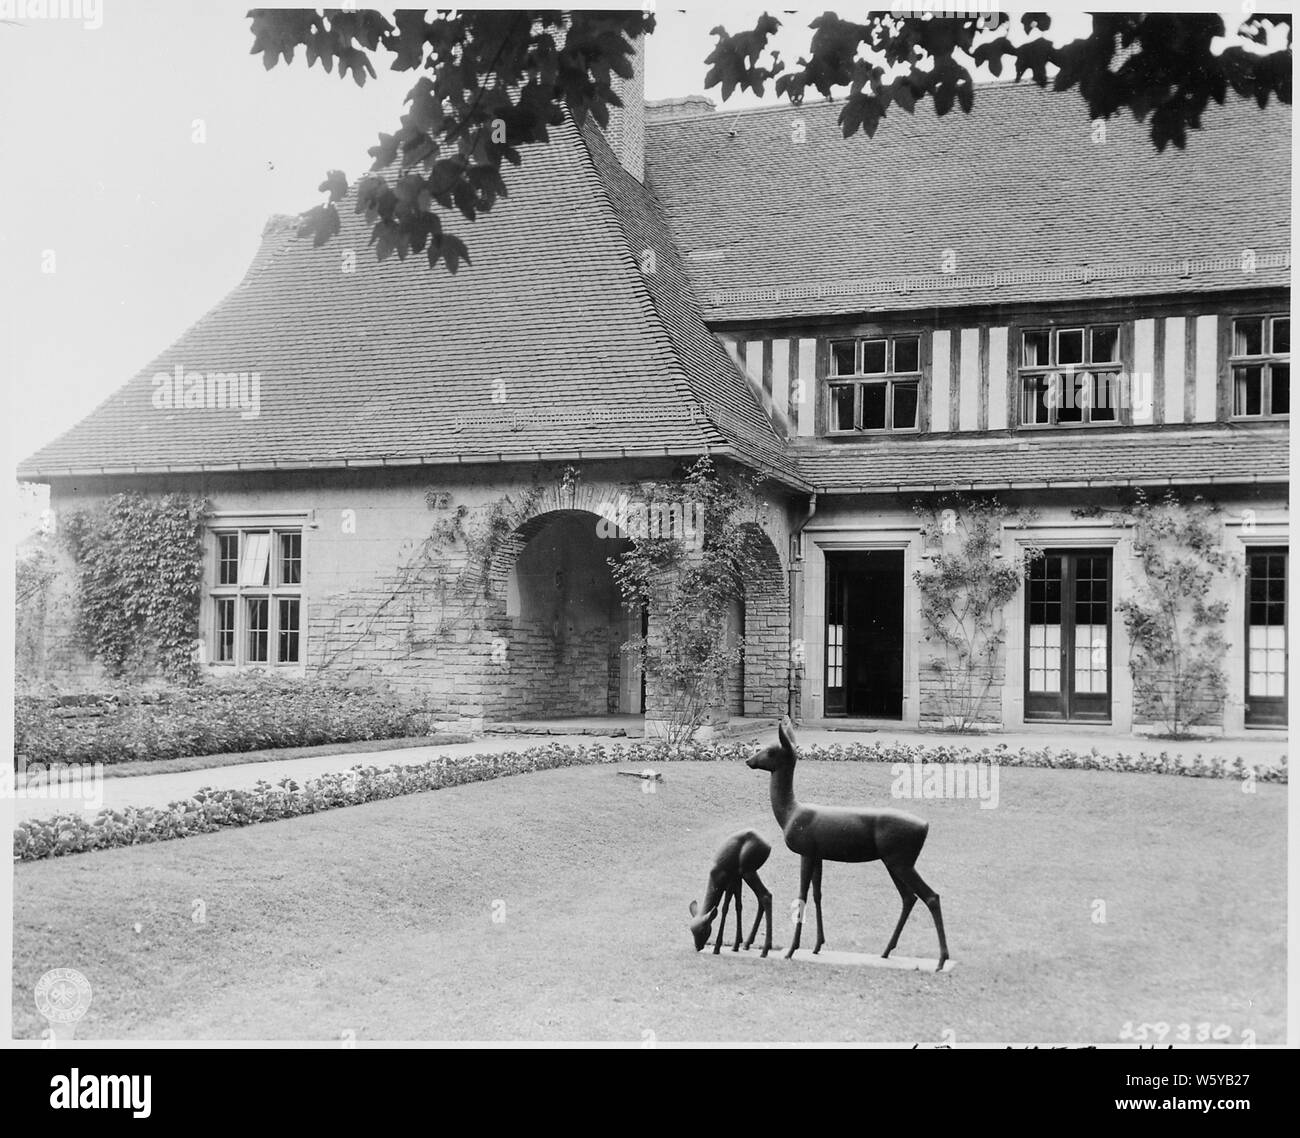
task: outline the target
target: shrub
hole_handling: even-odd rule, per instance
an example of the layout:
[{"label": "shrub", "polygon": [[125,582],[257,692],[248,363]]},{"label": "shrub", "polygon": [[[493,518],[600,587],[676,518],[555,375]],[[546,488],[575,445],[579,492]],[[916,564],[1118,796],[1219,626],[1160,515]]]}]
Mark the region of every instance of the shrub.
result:
[{"label": "shrub", "polygon": [[[162,808],[104,809],[91,821],[83,813],[19,822],[14,831],[14,859],[29,860],[186,837],[230,827],[265,822],[512,775],[571,766],[678,761],[740,762],[754,752],[751,744],[737,743],[714,745],[635,744],[608,750],[600,745],[574,747],[557,743],[525,751],[485,755],[443,756],[415,765],[360,766],[298,782],[285,778],[273,786],[261,779],[250,790],[201,789],[191,798]],[[938,762],[991,762],[1003,766],[1122,771],[1210,778],[1245,778],[1249,769],[1241,760],[1144,754],[1106,756],[1096,752],[1021,748],[1013,753],[1005,745],[977,750],[965,747],[874,743],[804,747],[804,760],[889,763]],[[1286,783],[1287,772],[1284,755],[1280,765],[1254,768],[1257,781]]]},{"label": "shrub", "polygon": [[392,694],[374,689],[345,687],[336,682],[252,675],[225,682],[210,682],[187,688],[154,690],[130,688],[100,693],[93,699],[20,693],[15,700],[15,755],[28,763],[70,762],[106,764],[275,748],[429,735],[433,725],[429,714],[415,709]]}]

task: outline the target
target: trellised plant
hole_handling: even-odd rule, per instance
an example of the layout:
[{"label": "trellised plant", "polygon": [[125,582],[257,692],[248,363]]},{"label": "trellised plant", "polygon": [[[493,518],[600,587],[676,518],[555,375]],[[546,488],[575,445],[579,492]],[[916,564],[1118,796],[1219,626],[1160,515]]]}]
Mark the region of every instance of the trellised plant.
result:
[{"label": "trellised plant", "polygon": [[1218,514],[1202,497],[1184,504],[1172,490],[1154,504],[1139,489],[1126,516],[1133,528],[1133,554],[1140,573],[1132,596],[1116,604],[1130,638],[1129,668],[1133,679],[1135,711],[1140,719],[1163,725],[1169,737],[1187,738],[1194,728],[1220,717],[1228,686],[1223,665],[1229,646],[1223,630],[1229,608],[1227,599],[1212,600],[1224,578],[1238,575],[1241,566],[1224,548]]},{"label": "trellised plant", "polygon": [[[405,544],[396,573],[383,582],[380,599],[342,606],[334,618],[331,632],[323,639],[335,645],[319,666],[327,670],[372,635],[385,616],[404,607],[407,615],[404,651],[408,656],[431,648],[453,636],[459,628],[482,629],[488,612],[491,564],[501,546],[528,517],[545,491],[538,481],[512,494],[503,495],[475,509],[463,503],[455,504],[449,491],[431,489],[425,492],[425,504],[436,516],[428,534],[417,542]],[[423,636],[417,631],[416,612],[439,613],[429,636]],[[340,640],[344,627],[357,630]]]},{"label": "trellised plant", "polygon": [[1021,547],[1014,555],[1002,552],[1003,527],[1008,519],[1023,523],[1031,515],[1009,508],[995,499],[950,495],[929,503],[916,503],[914,511],[922,521],[921,533],[928,546],[936,549],[928,567],[913,574],[921,596],[921,615],[926,628],[925,640],[941,649],[926,664],[939,681],[939,698],[948,728],[960,732],[974,731],[983,720],[984,708],[1000,664],[1005,635],[1005,607],[1020,589],[1029,562],[1039,556],[1037,548]]},{"label": "trellised plant", "polygon": [[61,523],[61,535],[75,562],[77,579],[77,636],[83,647],[115,677],[131,672],[142,675],[156,671],[168,680],[191,683],[199,677],[196,649],[203,575],[205,498],[176,493],[153,497],[128,491],[66,516]]},{"label": "trellised plant", "polygon": [[[632,638],[624,647],[639,657],[651,690],[662,701],[667,740],[675,746],[688,742],[722,702],[728,674],[740,658],[744,640],[728,627],[729,612],[743,598],[746,581],[756,579],[762,568],[755,545],[754,527],[760,519],[762,507],[757,496],[758,477],[717,472],[708,456],[700,458],[681,478],[631,488],[637,514],[648,524],[630,526],[624,535],[633,547],[609,561],[626,609],[637,614],[648,606],[653,614],[651,635]],[[666,519],[692,523],[665,526]]]}]

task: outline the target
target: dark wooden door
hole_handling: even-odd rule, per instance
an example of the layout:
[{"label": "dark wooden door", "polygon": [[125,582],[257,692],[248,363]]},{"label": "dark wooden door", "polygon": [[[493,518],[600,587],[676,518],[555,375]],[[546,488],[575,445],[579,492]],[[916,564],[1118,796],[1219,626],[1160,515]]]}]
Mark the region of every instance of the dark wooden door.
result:
[{"label": "dark wooden door", "polygon": [[897,550],[827,554],[825,714],[870,718],[902,718],[903,678],[903,553]]}]

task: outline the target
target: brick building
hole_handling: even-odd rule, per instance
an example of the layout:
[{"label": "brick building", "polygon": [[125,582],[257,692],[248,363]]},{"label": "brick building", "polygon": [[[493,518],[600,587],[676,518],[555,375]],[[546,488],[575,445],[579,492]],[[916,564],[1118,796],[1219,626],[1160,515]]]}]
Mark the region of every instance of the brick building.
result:
[{"label": "brick building", "polygon": [[[417,692],[454,717],[656,713],[656,689],[619,648],[638,624],[623,611],[605,560],[618,548],[594,523],[631,486],[668,477],[698,454],[764,474],[765,520],[752,534],[766,570],[750,583],[732,623],[747,645],[726,697],[729,713],[941,723],[913,576],[929,552],[913,506],[950,491],[991,493],[1034,516],[1003,539],[1047,551],[1005,612],[1006,640],[982,720],[1012,728],[1040,719],[1139,727],[1128,676],[1129,646],[1115,607],[1133,588],[1131,533],[1107,515],[1133,487],[1206,496],[1246,574],[1227,586],[1230,694],[1214,718],[1225,731],[1285,723],[1289,333],[1289,108],[1213,107],[1185,150],[1156,153],[1139,123],[1090,124],[1078,98],[1011,83],[980,88],[973,115],[889,117],[873,139],[842,139],[830,103],[716,114],[707,99],[629,104],[608,132],[565,125],[527,152],[507,198],[465,233],[474,263],[456,276],[371,255],[367,226],[342,202],[343,233],[320,249],[274,218],[243,282],[215,309],[81,424],[22,463],[19,477],[49,484],[56,512],[126,489],[195,491],[210,501],[209,565],[198,635],[204,666],[215,673],[251,666],[356,674]],[[475,513],[493,515],[502,539],[483,557],[431,548],[429,531]]]}]

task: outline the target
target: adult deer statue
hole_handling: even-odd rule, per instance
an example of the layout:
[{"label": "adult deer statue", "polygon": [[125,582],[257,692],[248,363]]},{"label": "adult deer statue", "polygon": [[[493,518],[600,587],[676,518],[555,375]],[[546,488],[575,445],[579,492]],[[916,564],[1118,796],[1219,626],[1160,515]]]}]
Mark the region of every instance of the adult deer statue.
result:
[{"label": "adult deer statue", "polygon": [[713,954],[719,954],[724,935],[728,906],[734,897],[736,914],[736,938],[732,951],[740,951],[742,930],[741,881],[749,885],[758,898],[759,912],[744,948],[749,950],[757,934],[760,923],[766,915],[766,940],[760,956],[767,957],[772,945],[772,895],[763,884],[756,871],[767,862],[772,847],[754,831],[747,830],[731,835],[717,852],[709,877],[702,908],[692,899],[689,909],[692,920],[689,927],[698,953],[708,941],[720,897],[723,902],[722,915]]},{"label": "adult deer statue", "polygon": [[882,957],[889,958],[918,897],[931,911],[938,935],[940,952],[937,970],[942,970],[948,955],[939,897],[918,874],[914,866],[928,834],[928,823],[920,818],[895,809],[830,807],[800,803],[795,799],[793,783],[798,751],[792,723],[784,718],[778,728],[779,742],[747,759],[748,767],[770,772],[770,802],[789,849],[801,857],[799,917],[786,960],[798,949],[810,882],[817,911],[817,939],[814,954],[825,944],[821,906],[822,865],[825,860],[850,863],[882,860],[902,898],[902,913]]}]

